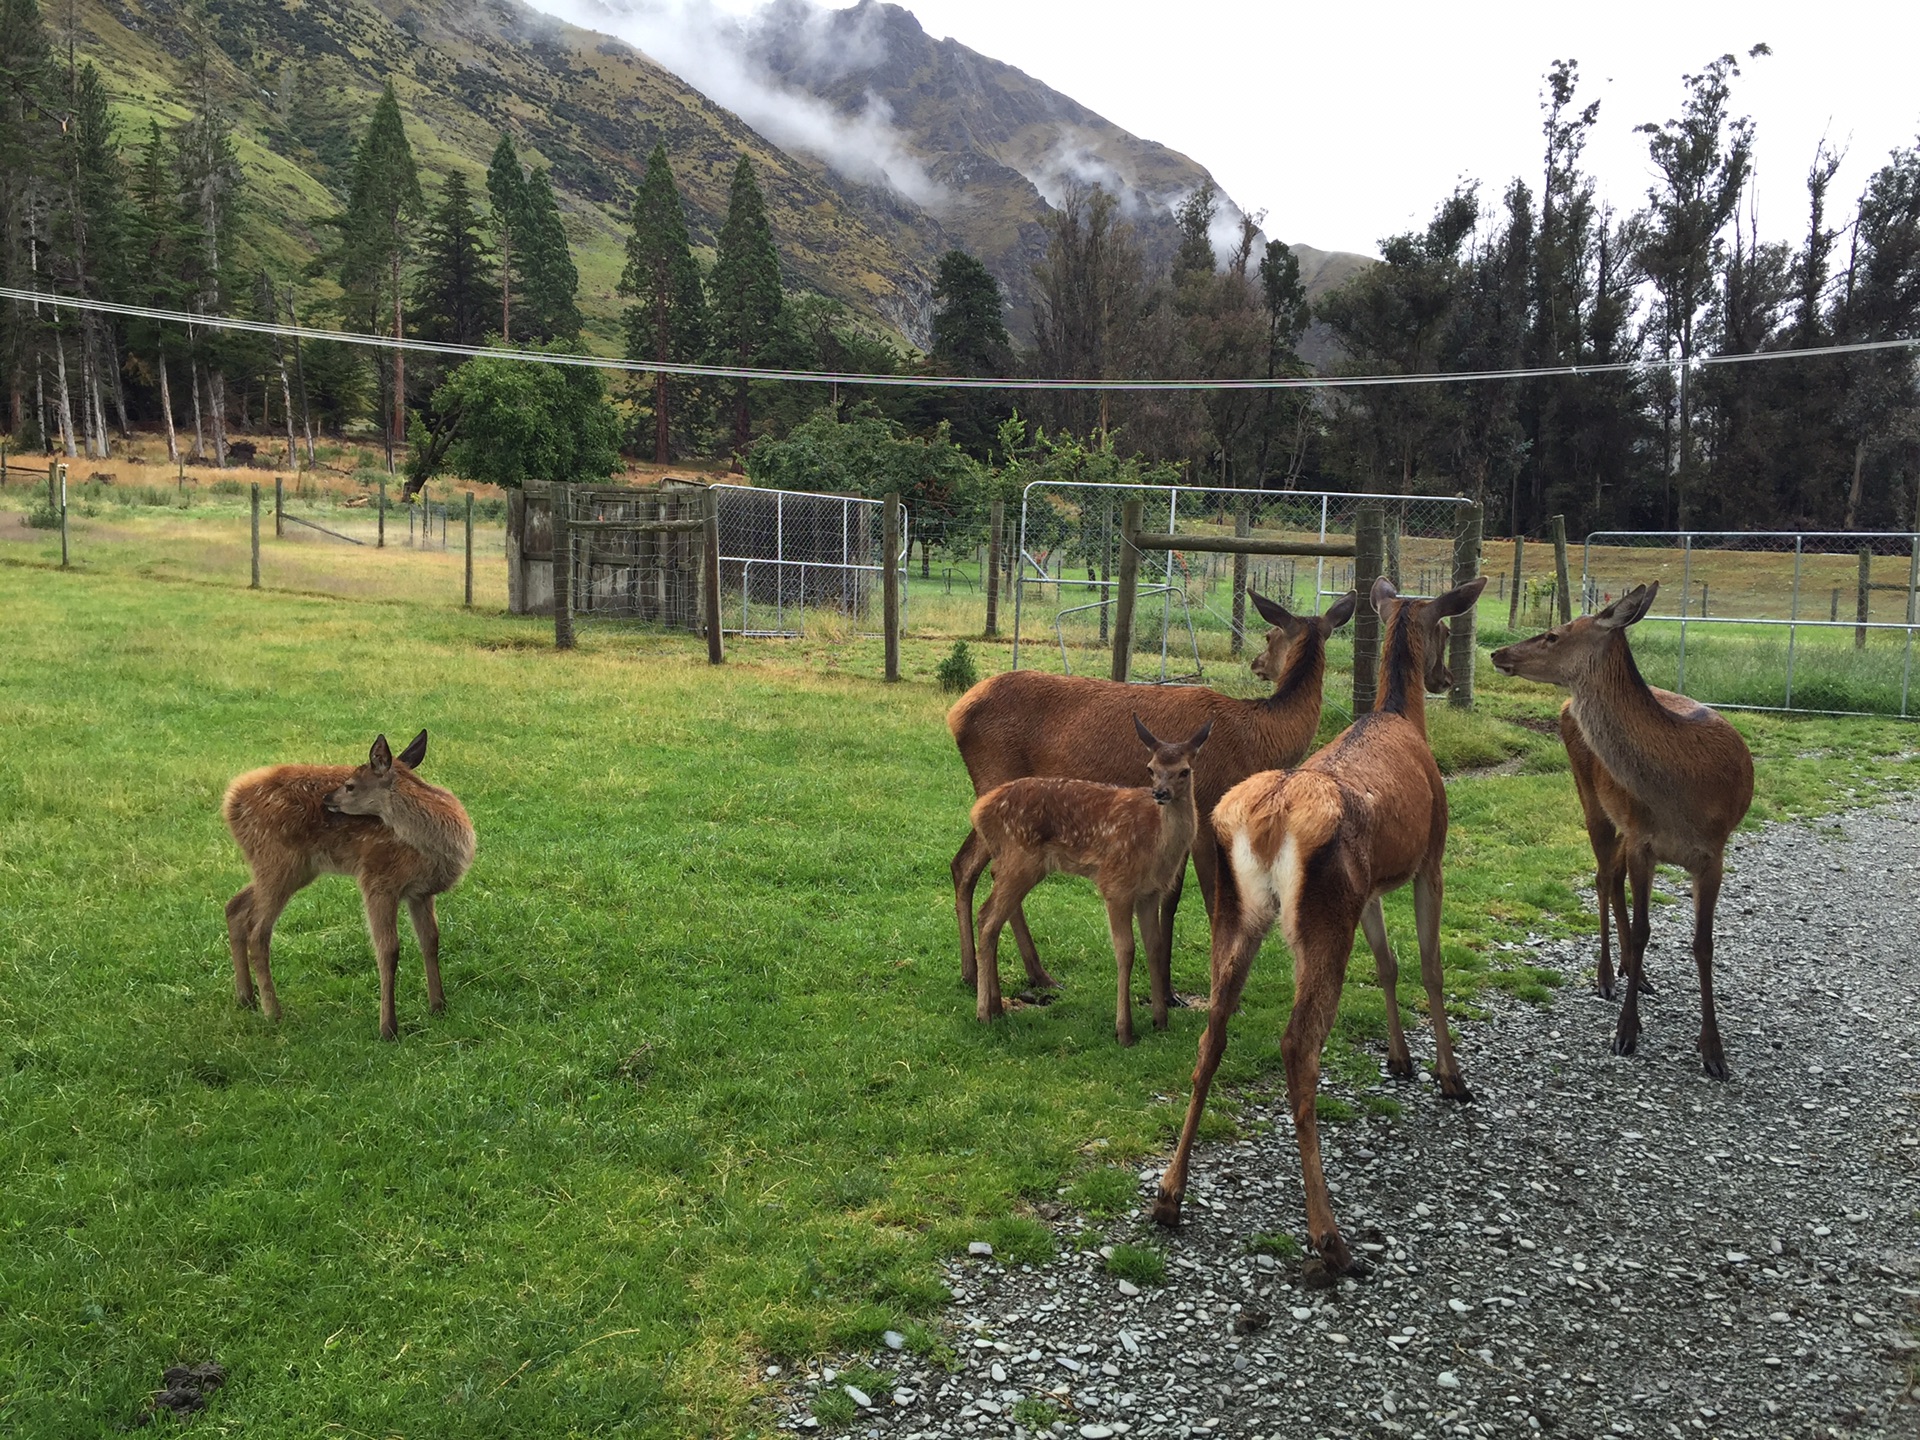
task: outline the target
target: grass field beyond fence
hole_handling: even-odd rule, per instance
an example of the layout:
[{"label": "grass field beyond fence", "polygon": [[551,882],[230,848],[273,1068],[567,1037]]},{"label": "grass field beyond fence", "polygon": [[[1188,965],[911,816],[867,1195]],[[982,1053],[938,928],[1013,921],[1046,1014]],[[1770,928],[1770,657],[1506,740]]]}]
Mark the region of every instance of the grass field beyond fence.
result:
[{"label": "grass field beyond fence", "polygon": [[[320,584],[247,592],[240,516],[102,526],[74,572],[50,569],[44,534],[0,545],[0,726],[0,1434],[115,1435],[134,1421],[167,1365],[217,1358],[232,1374],[198,1427],[277,1436],[721,1435],[753,1432],[762,1367],[901,1328],[915,1347],[938,1350],[939,1260],[981,1237],[1014,1264],[1055,1243],[1031,1206],[1059,1199],[1094,1214],[1125,1207],[1135,1166],[1172,1137],[1202,1018],[1190,1009],[1125,1053],[1112,1042],[1113,967],[1100,903],[1081,882],[1049,881],[1029,907],[1062,998],[984,1029],[959,985],[947,867],[971,798],[928,676],[953,639],[931,623],[905,645],[906,684],[880,686],[878,641],[742,642],[711,670],[696,639],[589,627],[576,653],[554,653],[549,622],[503,616],[497,578],[474,613],[459,611],[456,555],[355,551]],[[234,1009],[221,906],[247,876],[217,813],[229,777],[270,760],[354,761],[379,730],[401,740],[424,725],[433,735],[424,774],[459,793],[477,824],[480,855],[466,883],[441,904],[449,1010],[428,1020],[412,937],[403,945],[399,1044],[378,1042],[375,968],[351,884],[323,879],[288,908],[274,952],[284,1023]],[[1525,936],[1591,929],[1576,890],[1591,864],[1550,721],[1559,696],[1483,670],[1479,713],[1434,712],[1434,746],[1455,781],[1444,942],[1450,992],[1466,1005],[1491,984],[1540,1000],[1560,978],[1522,965]],[[1739,717],[1762,760],[1755,819],[1834,808],[1910,776],[1910,730],[1896,724]],[[1289,999],[1289,969],[1277,940],[1255,970],[1223,1074],[1230,1085],[1271,1072]],[[1378,1087],[1383,1007],[1364,957],[1353,969],[1330,1062],[1343,1084]],[[1205,918],[1190,896],[1174,949],[1177,988],[1206,989]],[[1394,940],[1412,956],[1410,906],[1388,902]],[[1417,966],[1405,965],[1400,1003],[1418,1019]],[[976,647],[987,670],[1005,664],[1005,642]]]}]

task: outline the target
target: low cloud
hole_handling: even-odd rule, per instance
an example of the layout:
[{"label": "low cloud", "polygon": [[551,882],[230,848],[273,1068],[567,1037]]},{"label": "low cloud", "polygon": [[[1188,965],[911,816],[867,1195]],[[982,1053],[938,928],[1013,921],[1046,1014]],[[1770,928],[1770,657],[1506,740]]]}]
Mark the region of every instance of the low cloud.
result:
[{"label": "low cloud", "polygon": [[895,126],[889,105],[869,91],[858,113],[844,113],[825,101],[787,85],[757,56],[777,44],[797,71],[816,83],[828,83],[886,60],[884,35],[863,18],[851,27],[804,0],[779,0],[748,17],[727,14],[708,0],[533,0],[537,7],[573,24],[623,39],[784,149],[812,155],[852,182],[889,189],[924,208],[938,210],[951,195],[931,177]]}]

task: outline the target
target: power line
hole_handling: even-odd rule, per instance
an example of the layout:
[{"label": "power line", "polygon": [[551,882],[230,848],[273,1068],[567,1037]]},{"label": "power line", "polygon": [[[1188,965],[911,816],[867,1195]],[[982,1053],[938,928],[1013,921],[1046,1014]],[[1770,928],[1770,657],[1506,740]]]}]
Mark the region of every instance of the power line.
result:
[{"label": "power line", "polygon": [[1698,356],[1692,360],[1628,361],[1547,367],[1353,376],[1258,377],[1223,379],[1138,379],[1106,380],[873,374],[647,362],[584,354],[470,345],[340,331],[223,316],[211,316],[0,286],[0,299],[203,328],[466,358],[491,357],[630,373],[879,387],[1043,391],[1173,392],[1356,389],[1584,377],[1678,368],[1684,363],[1703,367],[1871,353],[1920,347],[1919,337],[1784,350]]}]

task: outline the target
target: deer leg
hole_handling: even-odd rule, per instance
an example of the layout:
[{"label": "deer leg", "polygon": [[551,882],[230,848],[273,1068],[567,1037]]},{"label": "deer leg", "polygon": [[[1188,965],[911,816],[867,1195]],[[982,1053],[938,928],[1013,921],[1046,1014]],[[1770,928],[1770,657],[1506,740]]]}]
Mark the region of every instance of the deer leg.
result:
[{"label": "deer leg", "polygon": [[1694,950],[1699,974],[1701,994],[1701,1029],[1698,1044],[1706,1074],[1718,1080],[1727,1080],[1730,1074],[1723,1052],[1714,1006],[1712,981],[1713,921],[1722,882],[1723,862],[1719,855],[1694,874],[1694,907],[1695,911]]},{"label": "deer leg", "polygon": [[270,963],[271,937],[277,920],[298,887],[284,889],[268,886],[256,879],[246,938],[248,960],[259,990],[262,1013],[271,1021],[279,1022],[282,1013],[271,976]]},{"label": "deer leg", "polygon": [[[1110,934],[1117,962],[1116,1036],[1120,1045],[1129,1047],[1136,1043],[1131,1008],[1131,979],[1135,957],[1134,910],[1126,897],[1106,897]],[[1153,932],[1150,925],[1143,930],[1151,971],[1154,951]],[[1143,924],[1147,910],[1153,903],[1151,899],[1142,902]]]},{"label": "deer leg", "polygon": [[413,929],[421,949],[428,993],[430,1013],[440,1013],[446,1008],[438,961],[440,936],[434,896],[410,897],[407,903]]},{"label": "deer leg", "polygon": [[[1329,1269],[1339,1274],[1355,1270],[1353,1259],[1331,1210],[1318,1137],[1316,1103],[1323,1048],[1333,1024],[1352,946],[1351,922],[1342,941],[1335,930],[1295,944],[1295,995],[1292,1012],[1281,1042],[1288,1093],[1301,1161],[1310,1239]],[[1326,923],[1332,916],[1314,917]]]},{"label": "deer leg", "polygon": [[397,896],[365,890],[363,900],[380,979],[380,1037],[385,1040],[397,1040],[396,984],[399,941]]},{"label": "deer leg", "polygon": [[256,994],[249,967],[248,940],[254,896],[254,888],[250,883],[234,896],[225,907],[234,975],[235,999],[238,1006],[251,1009],[256,1005]]},{"label": "deer leg", "polygon": [[991,890],[979,913],[979,951],[976,978],[976,1019],[986,1023],[1003,1013],[997,954],[1000,932],[1012,917],[1018,934],[1021,901],[1045,873],[1032,873],[1010,856],[995,864]]},{"label": "deer leg", "polygon": [[[1615,998],[1615,976],[1610,949],[1610,914],[1613,910],[1617,870],[1615,846],[1596,834],[1590,825],[1589,834],[1596,860],[1596,894],[1598,902],[1600,927],[1600,948],[1597,972],[1597,989],[1601,996],[1610,1000]],[[1626,909],[1622,903],[1618,911],[1624,923]],[[1624,933],[1622,945],[1624,965]]]},{"label": "deer leg", "polygon": [[1622,927],[1622,965],[1627,977],[1627,990],[1611,1048],[1615,1055],[1630,1055],[1635,1053],[1640,1032],[1639,1001],[1644,951],[1650,937],[1649,909],[1653,864],[1650,846],[1636,845],[1628,849],[1625,859],[1633,900],[1631,929]]},{"label": "deer leg", "polygon": [[1434,1034],[1436,1051],[1436,1074],[1443,1098],[1466,1103],[1473,1098],[1460,1071],[1452,1046],[1444,993],[1444,976],[1439,934],[1443,895],[1442,875],[1437,862],[1431,872],[1416,873],[1413,883],[1417,933],[1423,981],[1428,995],[1430,1023]]},{"label": "deer leg", "polygon": [[1212,956],[1213,983],[1207,1026],[1201,1037],[1189,1107],[1174,1156],[1161,1177],[1151,1216],[1157,1224],[1170,1228],[1179,1226],[1192,1149],[1212,1081],[1226,1047],[1228,1021],[1238,1006],[1247,976],[1269,927],[1265,925],[1230,925],[1223,920],[1214,933]]},{"label": "deer leg", "polygon": [[1375,959],[1377,975],[1383,994],[1387,1019],[1389,1048],[1388,1071],[1395,1079],[1406,1080],[1413,1078],[1414,1070],[1403,1028],[1397,995],[1398,964],[1387,935],[1380,897],[1375,896],[1368,902],[1361,915],[1361,926]]},{"label": "deer leg", "polygon": [[[1149,944],[1150,979],[1158,994],[1163,992],[1169,1006],[1172,1002],[1170,959],[1175,917],[1183,892],[1186,875],[1186,866],[1184,860],[1173,878],[1172,887],[1159,898],[1156,905],[1157,917],[1156,933],[1161,937],[1158,944]],[[1156,1010],[1156,1028],[1165,1028],[1165,1018]],[[1210,889],[1210,884],[1203,884],[1203,889]],[[1143,930],[1142,937],[1144,942],[1147,933]],[[1196,853],[1196,868],[1200,864]]]},{"label": "deer leg", "polygon": [[974,922],[974,895],[980,877],[988,865],[990,856],[986,845],[977,832],[971,829],[950,866],[955,892],[955,902],[960,940],[962,985],[973,989],[976,982],[976,948]]},{"label": "deer leg", "polygon": [[1029,989],[1056,989],[1058,984],[1042,965],[1021,904],[1015,908],[1010,921],[1027,976]]},{"label": "deer leg", "polygon": [[1167,1030],[1169,1022],[1168,1014],[1172,999],[1170,971],[1171,926],[1166,914],[1162,896],[1150,894],[1139,899],[1135,906],[1142,944],[1147,954],[1153,1023],[1155,1030]]}]

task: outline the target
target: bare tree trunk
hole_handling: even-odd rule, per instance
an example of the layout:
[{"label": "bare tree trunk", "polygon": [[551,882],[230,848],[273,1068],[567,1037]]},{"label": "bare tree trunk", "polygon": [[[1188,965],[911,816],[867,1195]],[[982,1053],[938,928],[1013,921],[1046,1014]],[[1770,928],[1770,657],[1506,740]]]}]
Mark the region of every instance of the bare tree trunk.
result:
[{"label": "bare tree trunk", "polygon": [[[295,371],[295,378],[300,390],[301,402],[301,420],[305,438],[308,466],[312,467],[316,462],[313,430],[307,389],[304,377],[303,355],[300,340],[297,334],[292,340]],[[297,328],[298,322],[295,310],[293,288],[290,283],[286,298],[286,305],[289,324]]]},{"label": "bare tree trunk", "polygon": [[45,393],[44,372],[44,355],[36,346],[35,359],[36,420],[46,453],[52,453],[51,428],[48,423],[50,416]]},{"label": "bare tree trunk", "polygon": [[190,360],[190,389],[192,394],[195,432],[195,442],[191,457],[197,462],[204,461],[206,453],[201,398],[200,366],[198,360]]},{"label": "bare tree trunk", "polygon": [[114,398],[118,432],[123,440],[130,440],[132,434],[128,418],[122,374],[122,367],[118,352],[117,345],[110,330],[106,337],[106,345],[112,394]]},{"label": "bare tree trunk", "polygon": [[404,338],[400,262],[397,249],[392,260],[392,275],[394,300],[395,384],[393,425],[395,447],[404,444],[406,435],[404,350],[397,347]]},{"label": "bare tree trunk", "polygon": [[1849,531],[1855,530],[1863,492],[1863,472],[1867,439],[1864,435],[1857,438],[1852,476],[1842,528]]},{"label": "bare tree trunk", "polygon": [[172,406],[165,351],[160,349],[157,353],[157,366],[159,374],[162,407],[166,432],[169,463],[179,465],[180,457]]},{"label": "bare tree trunk", "polygon": [[77,458],[77,453],[73,428],[73,417],[63,335],[56,331],[55,338],[58,364],[57,373],[57,394],[64,452],[68,458]]},{"label": "bare tree trunk", "polygon": [[81,418],[81,431],[84,453],[89,458],[97,458],[100,453],[95,423],[94,384],[94,370],[91,338],[83,316],[80,339],[81,351],[79,358],[79,391]]},{"label": "bare tree trunk", "polygon": [[278,370],[283,401],[287,446],[287,466],[298,469],[291,388],[283,349],[278,358]]},{"label": "bare tree trunk", "polygon": [[209,366],[207,370],[207,380],[211,425],[214,440],[216,465],[223,470],[227,465],[227,446],[225,416],[225,394],[224,373],[217,368]]}]

